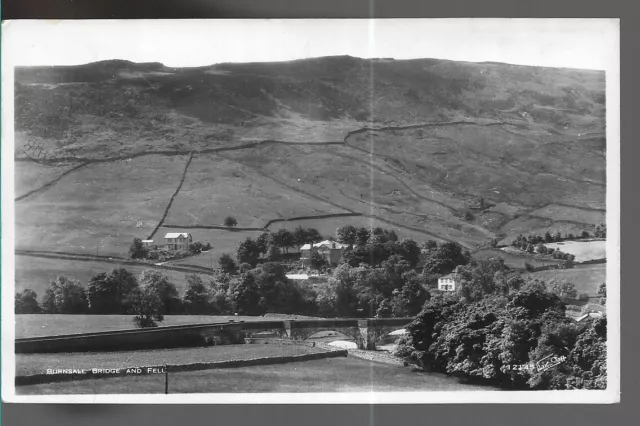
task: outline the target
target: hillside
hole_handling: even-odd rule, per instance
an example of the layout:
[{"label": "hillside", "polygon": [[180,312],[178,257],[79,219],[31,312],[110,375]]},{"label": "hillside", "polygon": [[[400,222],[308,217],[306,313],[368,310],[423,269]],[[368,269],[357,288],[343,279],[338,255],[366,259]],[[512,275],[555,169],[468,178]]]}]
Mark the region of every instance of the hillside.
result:
[{"label": "hillside", "polygon": [[[457,241],[471,249],[494,238],[550,229],[571,232],[590,230],[605,217],[605,77],[604,72],[426,59],[411,60],[365,59],[343,56],[272,63],[220,64],[195,68],[170,68],[158,63],[139,64],[116,60],[78,66],[17,68],[15,75],[16,184],[18,249],[124,255],[131,238],[162,234],[165,225],[190,228],[196,240],[230,231],[198,231],[198,227],[220,226],[227,214],[237,217],[239,228],[261,228],[275,219],[303,217],[330,231],[343,222],[364,226],[375,223],[421,242],[428,239]],[[212,243],[217,252],[233,252],[236,243],[251,231],[239,231]],[[348,214],[344,219],[312,217]],[[297,222],[277,222],[294,228]]]}]

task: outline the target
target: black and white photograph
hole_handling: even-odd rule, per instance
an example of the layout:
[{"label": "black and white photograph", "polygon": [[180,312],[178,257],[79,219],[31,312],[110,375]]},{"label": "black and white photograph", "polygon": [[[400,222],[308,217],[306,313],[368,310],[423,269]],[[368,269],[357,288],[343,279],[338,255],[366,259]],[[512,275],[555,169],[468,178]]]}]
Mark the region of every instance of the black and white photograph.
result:
[{"label": "black and white photograph", "polygon": [[11,402],[90,403],[616,403],[620,397],[620,243],[619,19],[457,19],[45,20],[4,21],[2,35],[2,398]]}]

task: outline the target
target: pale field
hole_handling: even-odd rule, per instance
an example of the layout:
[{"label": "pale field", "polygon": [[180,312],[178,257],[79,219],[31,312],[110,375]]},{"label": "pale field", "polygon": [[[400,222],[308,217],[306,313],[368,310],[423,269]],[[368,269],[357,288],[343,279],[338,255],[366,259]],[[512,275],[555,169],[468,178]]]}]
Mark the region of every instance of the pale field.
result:
[{"label": "pale field", "polygon": [[578,262],[601,259],[606,258],[606,241],[567,241],[563,242],[551,243],[545,244],[546,247],[575,255],[575,261]]},{"label": "pale field", "polygon": [[13,163],[15,168],[14,176],[15,198],[22,196],[29,192],[37,189],[61,176],[63,173],[76,166],[75,164],[71,165],[61,165],[53,166],[43,165],[39,163],[28,161],[17,161]]},{"label": "pale field", "polygon": [[594,225],[599,225],[606,222],[606,213],[601,211],[580,209],[581,208],[574,208],[552,204],[531,212],[530,214],[538,216],[547,217],[554,220],[566,220],[584,223]]},{"label": "pale field", "polygon": [[124,256],[134,237],[146,238],[157,224],[177,187],[186,162],[186,156],[171,157],[154,155],[131,160],[93,164],[68,175],[47,190],[16,204],[16,234],[20,236],[16,241],[16,248],[23,249]]},{"label": "pale field", "polygon": [[202,154],[194,157],[191,163],[181,190],[174,200],[165,223],[176,225],[191,225],[196,224],[222,226],[226,217],[231,216],[237,220],[237,227],[262,227],[271,219],[345,212],[344,210],[300,194],[261,176],[251,169],[247,167],[212,154]]},{"label": "pale field", "polygon": [[578,266],[574,268],[568,269],[549,270],[536,272],[529,274],[532,276],[547,281],[552,278],[556,277],[561,280],[565,280],[575,285],[578,295],[584,293],[588,294],[591,298],[598,298],[597,291],[599,285],[606,282],[606,264],[595,264],[591,265]]}]

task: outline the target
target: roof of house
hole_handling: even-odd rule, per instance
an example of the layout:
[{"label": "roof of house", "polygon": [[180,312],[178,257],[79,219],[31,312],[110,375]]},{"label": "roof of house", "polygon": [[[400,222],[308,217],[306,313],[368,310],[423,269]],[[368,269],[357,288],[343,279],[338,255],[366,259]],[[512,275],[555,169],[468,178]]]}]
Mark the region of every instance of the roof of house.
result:
[{"label": "roof of house", "polygon": [[154,241],[152,240],[142,240],[142,243],[151,243]]},{"label": "roof of house", "polygon": [[438,278],[439,280],[444,279],[453,279],[455,278],[453,274],[449,274],[447,275],[446,275],[442,277]]},{"label": "roof of house", "polygon": [[600,312],[592,312],[585,314],[575,319],[577,321],[575,322],[580,322],[586,319],[587,318],[600,318],[602,317],[602,313]]},{"label": "roof of house", "polygon": [[181,236],[185,238],[188,238],[190,234],[188,233],[167,233],[164,238],[178,238]]},{"label": "roof of house", "polygon": [[[349,246],[347,244],[343,244],[338,242],[327,240],[321,242],[313,244],[313,247],[324,247],[333,248],[334,244],[336,249],[341,249],[346,248]],[[311,244],[306,244],[301,247],[301,250],[307,250],[311,249]]]}]

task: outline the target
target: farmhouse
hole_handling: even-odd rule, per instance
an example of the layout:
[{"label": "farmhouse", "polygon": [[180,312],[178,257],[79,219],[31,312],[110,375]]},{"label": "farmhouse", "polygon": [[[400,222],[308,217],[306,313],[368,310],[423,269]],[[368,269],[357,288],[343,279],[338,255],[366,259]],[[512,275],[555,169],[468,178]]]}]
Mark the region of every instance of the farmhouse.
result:
[{"label": "farmhouse", "polygon": [[328,240],[326,240],[319,243],[313,244],[305,244],[300,249],[302,262],[304,263],[308,262],[311,257],[312,253],[316,252],[324,257],[330,265],[334,266],[338,264],[342,255],[343,250],[349,246],[347,245]]},{"label": "farmhouse", "polygon": [[190,233],[167,233],[164,238],[165,240],[165,247],[167,250],[180,251],[186,251],[189,249],[189,245],[193,241]]},{"label": "farmhouse", "polygon": [[456,281],[453,275],[448,275],[438,279],[438,290],[445,291],[452,291],[450,292],[456,291]]},{"label": "farmhouse", "polygon": [[146,247],[151,247],[153,244],[153,240],[141,240],[142,244]]}]

